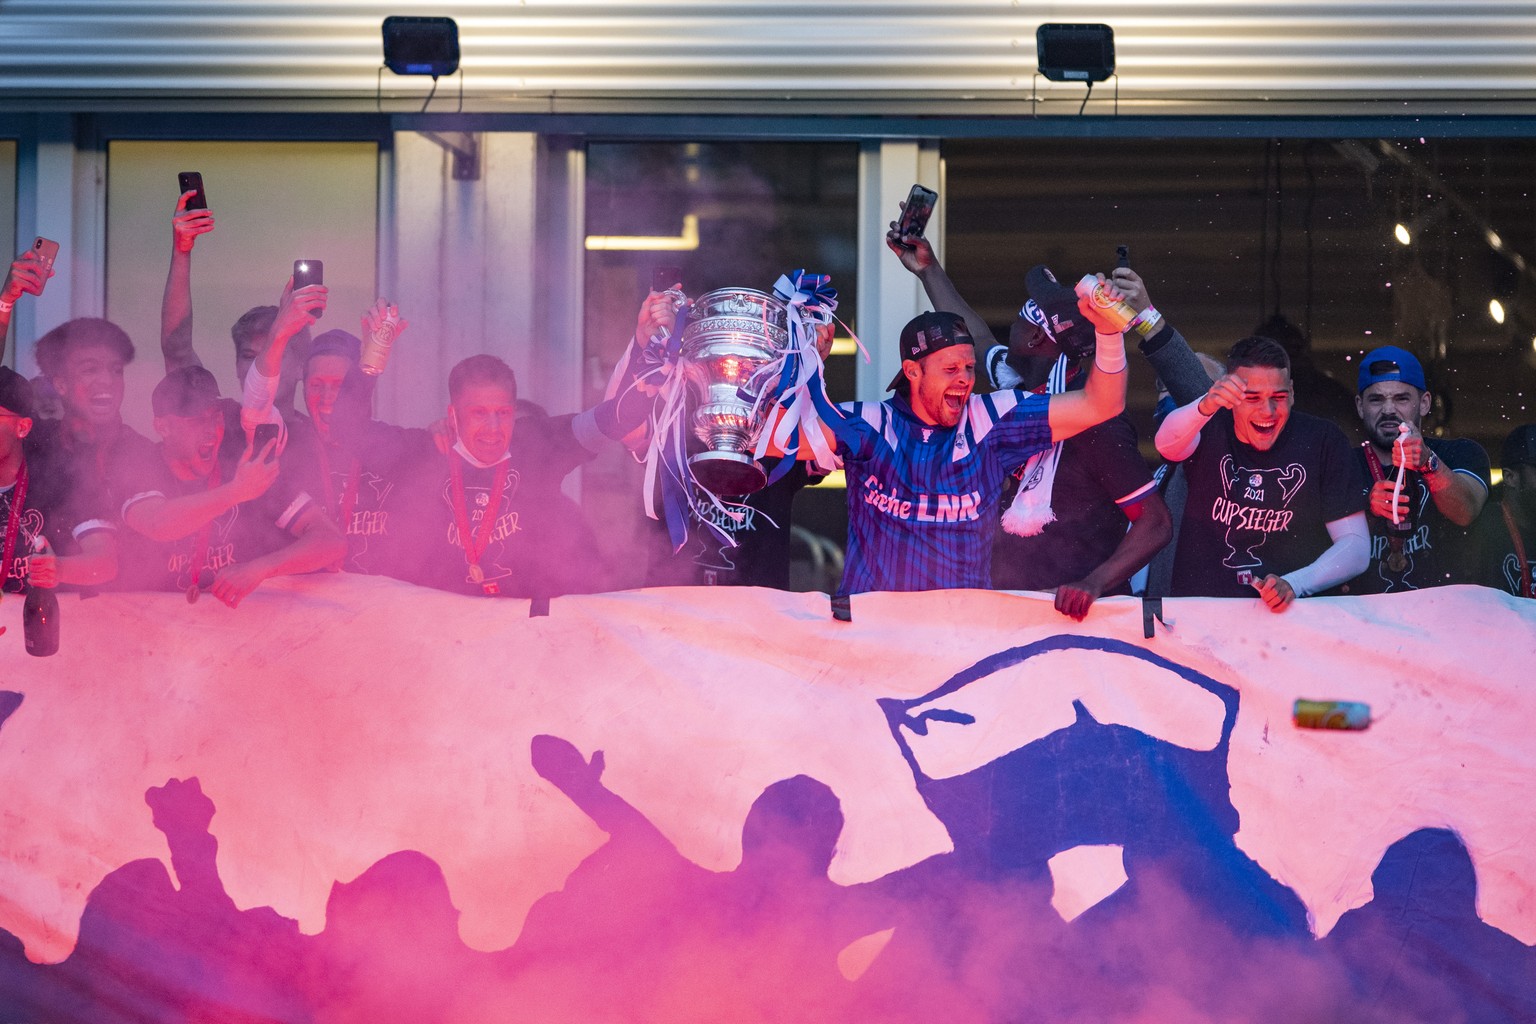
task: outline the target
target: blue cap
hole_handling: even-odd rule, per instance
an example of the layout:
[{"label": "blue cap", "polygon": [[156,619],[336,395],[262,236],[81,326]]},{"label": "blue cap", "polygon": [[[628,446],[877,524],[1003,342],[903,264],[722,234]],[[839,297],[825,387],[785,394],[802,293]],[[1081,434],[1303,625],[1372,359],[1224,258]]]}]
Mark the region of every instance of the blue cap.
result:
[{"label": "blue cap", "polygon": [[1400,381],[1413,386],[1422,391],[1428,390],[1425,376],[1421,365],[1417,359],[1405,349],[1393,346],[1386,346],[1370,351],[1361,361],[1357,384],[1357,394],[1374,384],[1387,381]]}]

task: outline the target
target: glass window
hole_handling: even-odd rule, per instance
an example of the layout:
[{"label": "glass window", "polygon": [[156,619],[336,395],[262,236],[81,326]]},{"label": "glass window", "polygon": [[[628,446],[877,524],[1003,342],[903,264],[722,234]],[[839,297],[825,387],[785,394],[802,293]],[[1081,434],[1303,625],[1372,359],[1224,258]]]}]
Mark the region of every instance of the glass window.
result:
[{"label": "glass window", "polygon": [[[17,144],[13,139],[0,139],[0,245],[3,249],[3,259],[6,267],[24,244],[16,238],[16,209],[17,205],[16,172]],[[15,353],[9,338],[1,339],[4,343],[4,364],[15,367]],[[0,280],[3,280],[4,271],[0,269]],[[9,330],[14,333],[14,324]]]},{"label": "glass window", "polygon": [[107,242],[107,316],[127,329],[139,352],[130,370],[123,418],[140,430],[149,430],[149,393],[164,373],[159,355],[160,309],[172,242],[171,219],[179,193],[177,173],[199,170],[218,227],[197,241],[193,261],[194,343],[203,363],[218,376],[223,394],[238,395],[230,327],[249,307],[276,304],[296,258],[322,260],[330,304],[318,330],[336,326],[356,333],[360,313],[376,298],[378,145],[371,142],[298,142],[114,141],[108,148]]},{"label": "glass window", "polygon": [[[1435,140],[1097,139],[1071,140],[956,141],[945,144],[947,267],[961,292],[990,323],[1005,329],[1026,296],[1023,276],[1036,263],[1047,263],[1063,281],[1114,267],[1117,245],[1125,244],[1155,303],[1199,350],[1217,356],[1246,334],[1294,328],[1297,408],[1336,417],[1355,437],[1354,386],[1360,356],[1377,345],[1402,344],[1421,358],[1437,395],[1436,429],[1449,436],[1471,436],[1494,454],[1512,425],[1536,419],[1530,398],[1536,383],[1536,197],[1528,184],[1536,175],[1536,140]],[[1133,367],[1131,411],[1144,441],[1150,438],[1155,397],[1150,376]],[[1503,323],[1492,314],[1494,300],[1501,304]]]},{"label": "glass window", "polygon": [[[614,143],[593,143],[587,149],[585,297],[585,345],[588,397],[595,402],[633,330],[638,306],[657,267],[678,267],[686,293],[695,297],[718,288],[735,286],[769,292],[780,274],[799,268],[830,274],[839,294],[839,316],[856,331],[858,147],[851,143]],[[594,522],[602,521],[616,552],[616,563],[629,564],[634,578],[619,585],[638,585],[646,556],[646,531],[661,529],[639,510],[641,474],[627,454],[600,459],[584,476],[583,499]],[[844,492],[807,489],[796,497],[794,524],[841,543],[845,530]],[[851,342],[845,339],[828,362],[828,389],[834,400],[850,400],[854,394],[854,367]],[[797,584],[809,590],[826,586],[826,582],[797,572]],[[802,540],[795,547],[801,568],[811,558]]]}]

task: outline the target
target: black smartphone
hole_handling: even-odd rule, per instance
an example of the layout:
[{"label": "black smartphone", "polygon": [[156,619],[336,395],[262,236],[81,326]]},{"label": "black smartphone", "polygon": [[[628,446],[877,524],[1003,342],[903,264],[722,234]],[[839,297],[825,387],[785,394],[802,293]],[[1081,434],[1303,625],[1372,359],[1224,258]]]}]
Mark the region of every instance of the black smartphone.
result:
[{"label": "black smartphone", "polygon": [[274,423],[262,423],[255,428],[253,436],[253,455],[259,457],[261,453],[269,443],[277,440],[279,436],[279,425]]},{"label": "black smartphone", "polygon": [[681,282],[682,272],[680,267],[663,265],[655,268],[652,275],[650,288],[651,292],[665,292]]},{"label": "black smartphone", "polygon": [[924,230],[935,208],[938,197],[938,193],[919,184],[914,184],[908,196],[896,229],[898,238],[915,237],[923,237]]},{"label": "black smartphone", "polygon": [[189,191],[194,191],[195,195],[189,197],[184,210],[200,210],[209,208],[201,174],[195,171],[187,171],[178,173],[179,193],[184,194]]},{"label": "black smartphone", "polygon": [[[323,262],[318,260],[302,260],[295,260],[293,271],[293,286],[294,290],[310,285],[318,285],[323,284]],[[323,310],[316,310],[313,314],[317,320],[323,315]]]},{"label": "black smartphone", "polygon": [[1118,245],[1116,248],[1117,259],[1116,268],[1130,268],[1129,247],[1126,245]]}]

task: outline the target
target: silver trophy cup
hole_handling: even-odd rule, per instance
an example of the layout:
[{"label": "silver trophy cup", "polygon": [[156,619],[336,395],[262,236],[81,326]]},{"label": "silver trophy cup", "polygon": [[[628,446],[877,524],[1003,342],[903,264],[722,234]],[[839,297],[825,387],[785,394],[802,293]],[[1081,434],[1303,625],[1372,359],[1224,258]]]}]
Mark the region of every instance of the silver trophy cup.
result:
[{"label": "silver trophy cup", "polygon": [[759,370],[782,355],[789,342],[786,306],[774,297],[751,289],[736,288],[711,291],[695,301],[692,318],[684,331],[681,345],[682,365],[693,402],[691,425],[694,435],[707,449],[688,458],[697,483],[718,495],[741,496],[763,488],[768,476],[752,455],[767,409],[753,410],[758,394],[772,382]]}]

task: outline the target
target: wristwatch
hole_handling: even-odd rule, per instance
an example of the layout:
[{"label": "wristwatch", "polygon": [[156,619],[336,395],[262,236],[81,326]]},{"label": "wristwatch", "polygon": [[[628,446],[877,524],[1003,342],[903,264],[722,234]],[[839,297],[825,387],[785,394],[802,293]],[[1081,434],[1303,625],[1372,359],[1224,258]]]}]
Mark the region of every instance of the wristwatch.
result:
[{"label": "wristwatch", "polygon": [[1424,450],[1426,454],[1422,470],[1425,475],[1431,475],[1437,473],[1441,464],[1439,459],[1435,452],[1426,445]]}]

